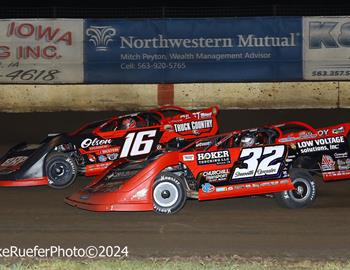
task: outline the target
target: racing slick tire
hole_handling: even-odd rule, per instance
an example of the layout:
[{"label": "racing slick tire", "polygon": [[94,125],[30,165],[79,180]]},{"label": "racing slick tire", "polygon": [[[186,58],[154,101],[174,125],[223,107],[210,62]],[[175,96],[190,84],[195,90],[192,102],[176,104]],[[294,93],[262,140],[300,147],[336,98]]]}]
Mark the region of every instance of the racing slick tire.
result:
[{"label": "racing slick tire", "polygon": [[58,189],[62,189],[67,187],[71,185],[75,180],[77,176],[77,166],[73,158],[68,155],[64,153],[54,153],[49,154],[46,159],[45,164],[45,172],[48,178],[48,185],[53,188]]},{"label": "racing slick tire", "polygon": [[177,212],[184,206],[187,199],[186,191],[184,187],[183,182],[181,178],[175,174],[167,172],[159,174],[154,182],[152,195],[153,199],[153,204],[154,212],[161,214],[173,214]]},{"label": "racing slick tire", "polygon": [[316,184],[311,174],[304,170],[292,170],[290,173],[290,177],[295,188],[294,190],[290,190],[277,193],[274,194],[276,200],[279,205],[285,208],[304,208],[309,206],[315,201],[316,197]]}]

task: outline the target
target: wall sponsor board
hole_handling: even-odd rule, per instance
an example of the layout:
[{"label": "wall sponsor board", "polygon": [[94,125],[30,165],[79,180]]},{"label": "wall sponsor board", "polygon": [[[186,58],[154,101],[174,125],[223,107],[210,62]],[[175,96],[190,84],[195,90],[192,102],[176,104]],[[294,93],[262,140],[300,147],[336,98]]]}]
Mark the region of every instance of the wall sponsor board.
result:
[{"label": "wall sponsor board", "polygon": [[305,80],[350,80],[350,17],[303,17],[303,35],[304,39],[303,58],[304,65],[303,66]]},{"label": "wall sponsor board", "polygon": [[256,18],[189,19],[158,19],[136,20],[86,20],[85,27],[85,82],[90,83],[158,83],[232,81],[286,81],[302,79],[302,17],[258,17]]},{"label": "wall sponsor board", "polygon": [[76,20],[60,19],[53,20],[47,19],[32,19],[22,20],[13,19],[9,20],[0,20],[0,82],[5,83],[78,83],[83,82],[83,19]]}]

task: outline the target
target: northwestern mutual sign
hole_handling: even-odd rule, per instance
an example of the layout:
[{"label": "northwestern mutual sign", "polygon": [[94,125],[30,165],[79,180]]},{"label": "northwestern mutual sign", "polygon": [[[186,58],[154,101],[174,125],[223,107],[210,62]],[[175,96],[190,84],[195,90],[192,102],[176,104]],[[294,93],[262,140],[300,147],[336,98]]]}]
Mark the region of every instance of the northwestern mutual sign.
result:
[{"label": "northwestern mutual sign", "polygon": [[298,80],[302,78],[301,70],[302,62],[301,57],[302,53],[301,18],[262,17],[258,18],[193,19],[115,20],[87,20],[85,32],[85,81],[89,83],[119,83],[134,82],[147,83],[182,82],[237,81],[271,81]]}]

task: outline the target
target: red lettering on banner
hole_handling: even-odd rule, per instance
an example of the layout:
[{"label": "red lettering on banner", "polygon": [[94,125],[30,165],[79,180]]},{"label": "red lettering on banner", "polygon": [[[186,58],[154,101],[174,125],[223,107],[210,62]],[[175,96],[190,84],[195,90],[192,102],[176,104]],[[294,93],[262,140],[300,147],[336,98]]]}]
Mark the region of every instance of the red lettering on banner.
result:
[{"label": "red lettering on banner", "polygon": [[60,43],[64,43],[68,46],[72,46],[72,32],[68,31],[66,32],[62,32],[61,28],[54,28],[50,26],[35,25],[28,23],[15,24],[17,22],[13,22],[8,25],[7,34],[8,37],[13,36],[20,38],[27,38],[32,37],[36,40],[39,41],[43,40],[47,42]]},{"label": "red lettering on banner", "polygon": [[0,46],[0,59],[5,59],[9,57],[10,57],[10,47],[6,46]]},{"label": "red lettering on banner", "polygon": [[42,47],[38,45],[33,47],[27,46],[21,46],[17,47],[17,59],[30,59],[28,58],[34,59],[43,58],[48,59],[59,58],[56,53],[57,49],[55,46],[50,46]]}]

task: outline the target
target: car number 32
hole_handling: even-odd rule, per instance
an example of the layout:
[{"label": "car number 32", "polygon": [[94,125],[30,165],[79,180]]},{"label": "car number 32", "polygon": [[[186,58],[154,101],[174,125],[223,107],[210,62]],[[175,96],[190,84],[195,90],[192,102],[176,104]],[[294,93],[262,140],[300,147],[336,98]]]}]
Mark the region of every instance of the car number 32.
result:
[{"label": "car number 32", "polygon": [[282,161],[285,153],[285,145],[276,145],[278,146],[273,146],[250,148],[244,148],[241,152],[238,161],[245,164],[244,168],[236,167],[233,173],[232,179],[236,179],[256,177],[270,176],[274,176],[278,174],[282,165]]}]

